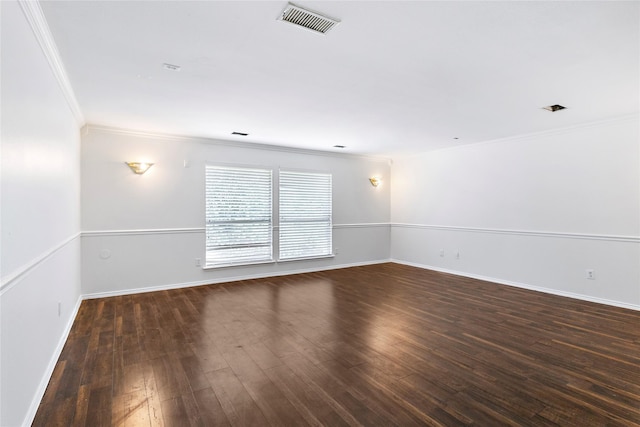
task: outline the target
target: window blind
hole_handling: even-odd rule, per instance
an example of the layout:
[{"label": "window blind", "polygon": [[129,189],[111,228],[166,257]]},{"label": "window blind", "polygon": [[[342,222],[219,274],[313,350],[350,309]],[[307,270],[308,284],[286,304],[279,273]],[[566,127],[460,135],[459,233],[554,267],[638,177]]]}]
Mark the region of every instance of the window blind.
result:
[{"label": "window blind", "polygon": [[332,179],[331,174],[280,171],[279,180],[279,259],[283,260],[290,259],[327,256],[332,254]]},{"label": "window blind", "polygon": [[272,260],[272,170],[223,167],[206,165],[206,258],[205,267],[212,267],[236,264],[245,264]]}]

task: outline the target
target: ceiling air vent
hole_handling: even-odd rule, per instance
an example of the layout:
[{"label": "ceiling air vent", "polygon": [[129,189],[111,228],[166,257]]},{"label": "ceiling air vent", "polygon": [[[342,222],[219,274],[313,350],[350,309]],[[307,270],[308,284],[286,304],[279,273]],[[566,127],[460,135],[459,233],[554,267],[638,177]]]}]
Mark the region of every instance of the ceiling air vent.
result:
[{"label": "ceiling air vent", "polygon": [[558,104],[556,104],[554,105],[547,106],[542,108],[544,109],[553,112],[559,111],[563,109],[565,109],[567,108],[563,106]]},{"label": "ceiling air vent", "polygon": [[278,19],[279,20],[300,26],[318,33],[325,34],[340,22],[340,21],[330,18],[308,10],[299,7],[289,3]]}]

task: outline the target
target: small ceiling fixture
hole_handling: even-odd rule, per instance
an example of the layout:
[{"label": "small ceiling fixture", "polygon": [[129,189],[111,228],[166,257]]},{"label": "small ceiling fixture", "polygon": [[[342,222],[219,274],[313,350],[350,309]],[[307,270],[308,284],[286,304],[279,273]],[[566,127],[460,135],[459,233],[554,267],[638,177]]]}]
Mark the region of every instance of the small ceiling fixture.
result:
[{"label": "small ceiling fixture", "polygon": [[162,63],[164,64],[162,65],[164,69],[172,71],[180,71],[181,67],[182,66],[165,63]]},{"label": "small ceiling fixture", "polygon": [[139,162],[125,162],[131,169],[135,174],[144,174],[150,167],[154,165],[153,163]]},{"label": "small ceiling fixture", "polygon": [[556,104],[554,105],[547,106],[542,108],[551,112],[555,112],[564,109],[566,109],[567,108],[563,106],[558,104]]},{"label": "small ceiling fixture", "polygon": [[321,34],[325,34],[339,23],[340,21],[322,15],[289,3],[277,19],[281,21],[290,23]]},{"label": "small ceiling fixture", "polygon": [[343,149],[347,147],[343,145],[335,145],[332,147],[337,148]]},{"label": "small ceiling fixture", "polygon": [[235,131],[230,134],[235,135],[242,136],[246,136],[250,135],[248,133],[238,132]]},{"label": "small ceiling fixture", "polygon": [[372,186],[377,187],[380,185],[381,181],[381,180],[379,177],[375,176],[371,177],[370,176],[369,180]]}]

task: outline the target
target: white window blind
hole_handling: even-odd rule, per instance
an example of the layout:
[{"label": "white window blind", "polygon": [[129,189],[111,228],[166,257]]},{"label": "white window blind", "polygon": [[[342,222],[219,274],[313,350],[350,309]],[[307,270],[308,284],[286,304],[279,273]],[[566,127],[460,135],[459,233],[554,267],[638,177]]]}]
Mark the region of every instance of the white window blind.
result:
[{"label": "white window blind", "polygon": [[290,259],[328,256],[332,254],[332,179],[331,174],[280,171],[279,180],[279,259],[283,260]]},{"label": "white window blind", "polygon": [[272,260],[272,170],[210,166],[206,165],[206,260],[205,267],[213,267],[236,264],[245,264]]}]

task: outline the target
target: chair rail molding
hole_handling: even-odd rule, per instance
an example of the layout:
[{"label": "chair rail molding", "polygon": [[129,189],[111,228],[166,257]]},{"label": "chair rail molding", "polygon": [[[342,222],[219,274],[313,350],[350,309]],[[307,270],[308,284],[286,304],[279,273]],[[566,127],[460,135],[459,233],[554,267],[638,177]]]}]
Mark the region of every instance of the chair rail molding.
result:
[{"label": "chair rail molding", "polygon": [[518,235],[540,237],[564,238],[594,240],[598,240],[624,242],[640,243],[640,236],[609,235],[566,232],[544,231],[509,229],[486,228],[459,226],[452,226],[421,224],[395,223],[391,223],[391,227],[400,228],[436,230],[497,234]]}]

